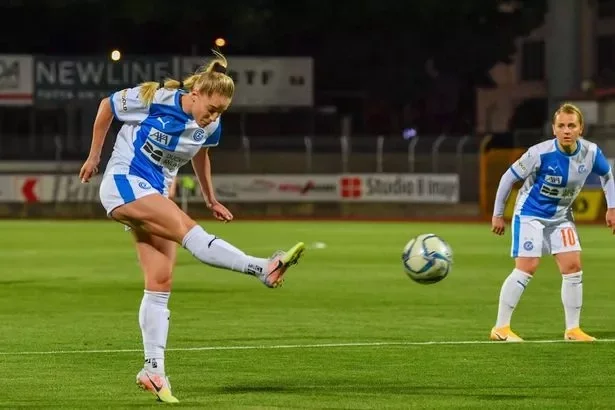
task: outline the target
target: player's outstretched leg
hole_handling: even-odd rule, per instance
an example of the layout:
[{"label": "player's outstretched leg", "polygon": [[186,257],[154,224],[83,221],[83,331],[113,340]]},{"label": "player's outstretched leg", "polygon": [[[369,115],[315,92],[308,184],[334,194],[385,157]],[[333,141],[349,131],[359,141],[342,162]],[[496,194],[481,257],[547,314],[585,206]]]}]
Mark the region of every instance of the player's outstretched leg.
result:
[{"label": "player's outstretched leg", "polygon": [[267,286],[273,288],[281,286],[283,283],[285,271],[291,266],[297,264],[305,249],[304,243],[299,242],[287,251],[276,251],[269,259],[267,271],[257,277]]},{"label": "player's outstretched leg", "polygon": [[270,258],[259,258],[248,255],[234,246],[220,238],[207,232],[185,213],[173,202],[159,194],[151,194],[113,209],[111,215],[114,219],[132,226],[136,226],[154,236],[166,239],[180,244],[192,254],[195,258],[208,265],[244,273],[257,277],[268,287],[277,287],[281,284],[283,276],[288,268],[297,263],[305,248],[304,243],[298,243],[286,252],[282,254],[276,254]]},{"label": "player's outstretched leg", "polygon": [[306,247],[301,241],[285,252],[276,252],[271,258],[259,258],[247,255],[242,251],[222,239],[208,233],[200,226],[196,225],[188,231],[182,241],[182,246],[190,251],[192,255],[205,264],[248,274],[257,277],[268,287],[272,288],[279,287],[282,283],[284,274],[289,267],[297,263]]}]

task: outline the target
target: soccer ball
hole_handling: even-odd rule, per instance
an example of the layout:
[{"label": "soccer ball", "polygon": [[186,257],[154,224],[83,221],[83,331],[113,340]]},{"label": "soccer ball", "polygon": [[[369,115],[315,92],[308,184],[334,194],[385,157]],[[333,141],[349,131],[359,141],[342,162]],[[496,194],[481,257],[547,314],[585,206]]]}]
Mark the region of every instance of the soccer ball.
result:
[{"label": "soccer ball", "polygon": [[422,234],[410,240],[403,249],[402,260],[405,273],[414,281],[423,284],[432,284],[440,281],[446,277],[450,272],[453,261],[453,256],[451,248],[445,241],[435,234]]}]

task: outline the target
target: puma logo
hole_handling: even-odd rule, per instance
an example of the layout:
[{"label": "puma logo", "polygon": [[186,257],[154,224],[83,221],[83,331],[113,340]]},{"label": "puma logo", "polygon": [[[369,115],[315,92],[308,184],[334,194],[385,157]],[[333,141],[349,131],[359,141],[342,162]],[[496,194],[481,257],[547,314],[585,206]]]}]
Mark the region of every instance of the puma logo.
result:
[{"label": "puma logo", "polygon": [[162,124],[162,128],[165,129],[165,126],[171,121],[167,121],[165,122],[161,117],[157,117],[157,120]]}]

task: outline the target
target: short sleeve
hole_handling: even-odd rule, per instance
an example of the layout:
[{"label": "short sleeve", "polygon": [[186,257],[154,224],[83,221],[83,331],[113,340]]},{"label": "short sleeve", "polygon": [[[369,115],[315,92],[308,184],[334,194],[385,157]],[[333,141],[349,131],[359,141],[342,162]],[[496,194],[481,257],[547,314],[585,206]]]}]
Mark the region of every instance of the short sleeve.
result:
[{"label": "short sleeve", "polygon": [[524,180],[530,175],[534,172],[539,165],[540,158],[538,154],[534,148],[530,148],[516,161],[511,165],[510,169],[515,176],[520,180]]},{"label": "short sleeve", "polygon": [[597,148],[594,164],[592,168],[592,172],[600,176],[604,176],[609,173],[610,169],[610,165],[607,160],[600,148]]},{"label": "short sleeve", "polygon": [[214,147],[218,145],[220,141],[222,128],[221,121],[218,119],[217,121],[207,126],[205,130],[208,135],[203,144],[204,147]]},{"label": "short sleeve", "polygon": [[134,87],[121,90],[113,93],[110,97],[111,107],[115,118],[123,122],[134,122],[139,123],[146,119],[149,113],[149,107],[142,102],[139,96],[141,87]]}]

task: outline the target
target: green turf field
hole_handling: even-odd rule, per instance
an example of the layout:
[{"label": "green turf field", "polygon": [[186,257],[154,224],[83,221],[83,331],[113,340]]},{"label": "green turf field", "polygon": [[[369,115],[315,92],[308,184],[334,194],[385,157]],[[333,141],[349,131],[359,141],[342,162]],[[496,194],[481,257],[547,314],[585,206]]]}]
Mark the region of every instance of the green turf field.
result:
[{"label": "green turf field", "polygon": [[[256,278],[203,266],[182,249],[175,275],[174,289],[170,299],[171,323],[166,367],[181,408],[325,408],[329,409],[406,408],[615,408],[615,239],[605,227],[580,227],[585,262],[583,326],[588,333],[607,340],[591,344],[564,343],[559,276],[551,259],[547,259],[525,294],[512,321],[515,331],[533,343],[501,344],[486,342],[495,318],[500,285],[512,267],[508,254],[510,238],[492,236],[487,225],[382,223],[240,222],[225,225],[208,221],[205,228],[250,253],[264,256],[297,242],[326,242],[327,248],[308,250],[300,264],[289,271],[284,288],[267,290]],[[1,222],[0,227],[0,374],[1,408],[128,408],[160,406],[150,394],[138,391],[133,380],[142,363],[141,340],[137,314],[142,294],[142,282],[129,235],[114,222]],[[442,283],[426,286],[413,283],[401,272],[400,251],[410,236],[427,232],[437,232],[451,244],[456,256],[453,272]]]}]

